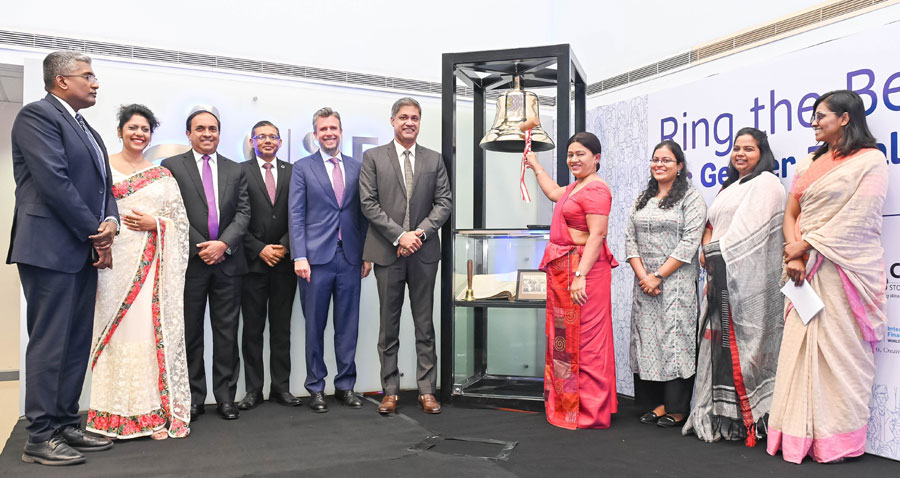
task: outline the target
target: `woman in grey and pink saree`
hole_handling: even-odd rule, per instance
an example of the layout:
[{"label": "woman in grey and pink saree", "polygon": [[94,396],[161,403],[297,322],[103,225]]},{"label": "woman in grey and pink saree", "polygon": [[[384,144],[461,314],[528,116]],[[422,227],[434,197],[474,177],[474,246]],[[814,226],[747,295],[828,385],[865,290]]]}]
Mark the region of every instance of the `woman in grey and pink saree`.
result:
[{"label": "woman in grey and pink saree", "polygon": [[885,276],[881,239],[882,211],[888,185],[888,170],[885,159],[868,129],[862,100],[855,92],[841,90],[825,94],[816,101],[811,123],[821,147],[799,163],[786,208],[784,225],[786,274],[790,280],[799,285],[806,279],[826,306],[805,325],[789,300],[785,300],[785,321],[769,424],[767,450],[772,456],[780,449],[785,461],[799,463],[808,455],[818,462],[838,462],[864,453],[870,400],[875,371],[874,346],[883,336],[886,321]]}]

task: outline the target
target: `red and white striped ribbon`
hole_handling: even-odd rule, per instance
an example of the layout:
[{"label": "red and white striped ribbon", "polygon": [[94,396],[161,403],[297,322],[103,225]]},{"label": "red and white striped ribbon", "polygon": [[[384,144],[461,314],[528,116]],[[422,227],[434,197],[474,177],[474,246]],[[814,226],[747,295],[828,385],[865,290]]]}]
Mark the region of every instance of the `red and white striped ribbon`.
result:
[{"label": "red and white striped ribbon", "polygon": [[528,203],[532,202],[525,182],[526,166],[526,156],[532,149],[532,129],[525,130],[525,147],[521,164],[520,179],[520,187],[521,197],[524,202]]}]

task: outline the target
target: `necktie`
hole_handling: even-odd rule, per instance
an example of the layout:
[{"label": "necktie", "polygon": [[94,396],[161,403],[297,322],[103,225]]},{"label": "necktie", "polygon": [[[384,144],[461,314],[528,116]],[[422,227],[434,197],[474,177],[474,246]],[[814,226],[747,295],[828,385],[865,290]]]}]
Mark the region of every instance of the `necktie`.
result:
[{"label": "necktie", "polygon": [[204,162],[203,168],[202,181],[204,187],[204,191],[208,207],[208,228],[210,241],[218,239],[218,213],[214,187],[213,182],[214,180],[210,163],[210,155],[203,155],[202,158]]},{"label": "necktie", "polygon": [[276,186],[274,176],[272,172],[273,165],[269,162],[265,162],[262,167],[266,170],[265,175],[265,181],[266,189],[270,198],[270,202],[274,205],[275,201],[276,191]]},{"label": "necktie", "polygon": [[[344,193],[344,185],[343,174],[340,167],[339,160],[335,157],[333,157],[328,160],[334,165],[332,173],[334,193],[339,207],[341,206]],[[339,241],[341,238],[341,232],[339,228]]]},{"label": "necktie", "polygon": [[[75,118],[87,136],[93,148],[100,166],[101,176],[105,185],[106,181],[106,171],[102,152],[99,146],[81,114],[76,113]],[[104,186],[104,199],[101,208],[101,218],[105,217],[106,195],[106,189]]]},{"label": "necktie", "polygon": [[403,223],[404,230],[410,230],[410,200],[413,190],[413,174],[412,165],[410,159],[410,151],[406,149],[403,153],[404,159],[404,176],[407,200],[407,205]]}]

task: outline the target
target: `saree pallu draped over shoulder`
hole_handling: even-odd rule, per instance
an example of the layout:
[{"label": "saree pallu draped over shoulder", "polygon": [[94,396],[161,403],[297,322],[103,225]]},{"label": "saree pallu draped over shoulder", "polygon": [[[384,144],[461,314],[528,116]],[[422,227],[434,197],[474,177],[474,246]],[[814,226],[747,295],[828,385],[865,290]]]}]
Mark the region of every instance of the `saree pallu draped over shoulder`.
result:
[{"label": "saree pallu draped over shoulder", "polygon": [[773,455],[780,449],[786,461],[800,463],[807,454],[821,463],[864,454],[870,400],[875,371],[874,346],[883,336],[886,323],[885,275],[881,240],[883,203],[886,197],[889,173],[884,154],[875,149],[866,149],[848,157],[833,158],[828,152],[813,162],[810,156],[800,163],[791,193],[799,200],[800,210],[794,240],[804,240],[812,246],[807,266],[807,279],[826,307],[805,325],[789,301],[785,300],[785,323],[769,426],[768,452]]},{"label": "saree pallu draped over shoulder", "polygon": [[582,306],[573,302],[568,290],[584,251],[584,246],[576,245],[570,236],[565,216],[578,216],[573,221],[583,221],[586,214],[609,215],[611,196],[607,187],[596,180],[573,195],[574,184],[569,186],[555,208],[550,237],[540,268],[547,273],[546,334],[546,349],[544,383],[545,412],[549,423],[562,428],[606,428],[610,426],[611,414],[617,411],[614,341],[612,327],[610,286],[612,268],[618,265],[605,240],[595,264],[585,276],[587,301]]},{"label": "saree pallu draped over shoulder", "polygon": [[117,438],[146,436],[167,428],[171,437],[187,436],[190,417],[190,400],[184,338],[183,302],[184,278],[188,255],[188,222],[177,183],[166,168],[155,166],[125,177],[114,171],[113,193],[123,214],[136,210],[156,217],[156,229],[148,232],[123,229],[112,245],[114,268],[100,271],[95,311],[94,334],[89,365],[92,371],[91,403],[86,428],[95,433]]}]

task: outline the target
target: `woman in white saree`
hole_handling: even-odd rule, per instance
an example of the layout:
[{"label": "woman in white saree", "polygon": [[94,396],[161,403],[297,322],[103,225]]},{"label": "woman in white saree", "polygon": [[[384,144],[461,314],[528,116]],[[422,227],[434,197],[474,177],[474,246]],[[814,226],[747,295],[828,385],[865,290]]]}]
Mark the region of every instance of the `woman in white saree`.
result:
[{"label": "woman in white saree", "polygon": [[770,417],[767,450],[772,456],[780,449],[785,461],[799,463],[808,455],[818,462],[834,462],[864,454],[870,400],[875,371],[874,346],[883,336],[886,322],[886,281],[881,240],[883,204],[886,196],[889,173],[885,158],[867,127],[865,109],[860,96],[849,90],[828,92],[815,102],[811,123],[821,147],[799,163],[786,207],[784,226],[786,274],[797,285],[806,280],[824,302],[825,308],[805,325],[789,300],[785,301],[785,323]]},{"label": "woman in white saree", "polygon": [[110,157],[113,179],[113,190],[121,216],[123,228],[112,246],[113,268],[101,271],[99,277],[90,365],[92,371],[91,398],[86,428],[93,432],[120,439],[151,435],[154,439],[186,437],[189,433],[190,401],[184,338],[183,301],[184,278],[188,253],[188,222],[178,185],[167,169],[153,165],[142,156],[158,123],[150,110],[141,105],[129,105],[120,109],[118,133],[123,143],[123,151]]},{"label": "woman in white saree", "polygon": [[728,178],[709,209],[709,221],[702,240],[703,253],[701,260],[707,271],[707,289],[702,303],[697,372],[692,410],[683,430],[683,434],[694,433],[703,441],[744,440],[747,446],[755,446],[756,440],[764,435],[773,393],[776,368],[783,326],[783,302],[780,287],[783,245],[782,227],[785,203],[785,188],[772,171],[777,165],[765,133],[755,128],[743,128],[737,132],[728,170]]}]

